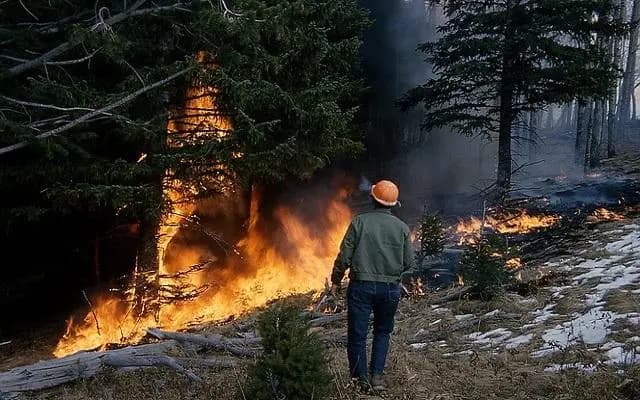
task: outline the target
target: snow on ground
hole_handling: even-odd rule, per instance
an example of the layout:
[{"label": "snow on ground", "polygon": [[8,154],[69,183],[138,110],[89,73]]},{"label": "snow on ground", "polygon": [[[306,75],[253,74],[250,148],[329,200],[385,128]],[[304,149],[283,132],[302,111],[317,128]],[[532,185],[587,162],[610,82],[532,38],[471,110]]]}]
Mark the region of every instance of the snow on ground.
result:
[{"label": "snow on ground", "polygon": [[[574,250],[574,255],[551,261],[539,266],[544,269],[567,273],[569,284],[548,287],[549,303],[527,314],[519,327],[496,327],[495,323],[490,330],[473,332],[465,336],[465,343],[479,349],[491,349],[496,352],[526,347],[533,357],[541,359],[576,349],[586,350],[600,356],[600,363],[607,365],[626,365],[640,363],[640,336],[636,336],[640,330],[640,314],[636,312],[622,313],[611,310],[607,301],[608,295],[614,292],[623,292],[629,295],[640,294],[640,225],[633,224],[603,227],[598,231],[592,231],[593,237],[580,248]],[[593,372],[598,366],[588,363],[575,362],[564,364],[550,363],[545,372],[557,372],[569,369],[576,369],[586,372]],[[578,303],[571,309],[576,311],[563,314],[558,307],[559,301],[575,299]],[[473,350],[446,352],[445,357],[462,356],[472,354]],[[637,331],[627,329],[615,331],[619,322],[638,326]],[[469,314],[454,315],[458,322],[474,317]],[[535,304],[535,299],[522,299],[521,304]],[[624,344],[611,339],[613,333]],[[427,344],[416,344],[414,348],[425,348]],[[640,311],[639,303],[636,311]]]}]

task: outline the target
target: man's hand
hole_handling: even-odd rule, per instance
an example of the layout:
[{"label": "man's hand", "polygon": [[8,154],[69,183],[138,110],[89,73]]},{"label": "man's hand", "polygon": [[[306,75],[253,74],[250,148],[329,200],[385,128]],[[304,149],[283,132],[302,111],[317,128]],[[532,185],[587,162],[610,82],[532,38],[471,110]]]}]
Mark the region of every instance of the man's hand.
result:
[{"label": "man's hand", "polygon": [[338,297],[340,294],[341,290],[341,286],[342,285],[333,283],[330,289],[329,294],[334,297]]}]

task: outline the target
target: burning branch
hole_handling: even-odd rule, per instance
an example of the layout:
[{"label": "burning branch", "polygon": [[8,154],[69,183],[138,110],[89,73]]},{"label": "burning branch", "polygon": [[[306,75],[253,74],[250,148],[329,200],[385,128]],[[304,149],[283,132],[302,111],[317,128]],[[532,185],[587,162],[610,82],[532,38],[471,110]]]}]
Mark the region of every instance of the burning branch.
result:
[{"label": "burning branch", "polygon": [[95,311],[93,305],[83,289],[82,293],[85,300],[89,306],[92,314],[95,321],[97,332],[99,336],[101,335],[99,322]]}]

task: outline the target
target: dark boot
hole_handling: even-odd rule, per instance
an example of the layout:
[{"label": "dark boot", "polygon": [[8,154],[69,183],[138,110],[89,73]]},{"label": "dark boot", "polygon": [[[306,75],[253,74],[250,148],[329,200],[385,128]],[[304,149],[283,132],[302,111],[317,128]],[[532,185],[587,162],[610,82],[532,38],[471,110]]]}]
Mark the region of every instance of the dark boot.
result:
[{"label": "dark boot", "polygon": [[382,391],[387,389],[387,386],[385,381],[382,375],[380,374],[372,374],[370,381],[371,385],[372,388],[377,391]]},{"label": "dark boot", "polygon": [[366,376],[364,376],[357,378],[353,378],[353,379],[356,383],[356,385],[360,392],[365,393],[370,393],[372,389],[372,388],[371,384],[369,380]]}]

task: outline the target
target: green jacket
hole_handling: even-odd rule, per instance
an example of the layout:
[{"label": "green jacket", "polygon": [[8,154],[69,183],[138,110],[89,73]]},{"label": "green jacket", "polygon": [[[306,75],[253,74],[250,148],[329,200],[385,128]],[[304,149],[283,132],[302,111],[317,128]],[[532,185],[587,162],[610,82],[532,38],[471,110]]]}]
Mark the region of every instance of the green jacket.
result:
[{"label": "green jacket", "polygon": [[402,274],[414,268],[414,258],[411,244],[409,227],[387,209],[375,209],[375,210],[358,215],[352,221],[341,244],[340,251],[335,261],[331,279],[333,284],[340,284],[346,269],[350,268],[349,279],[379,282],[399,282]]}]

